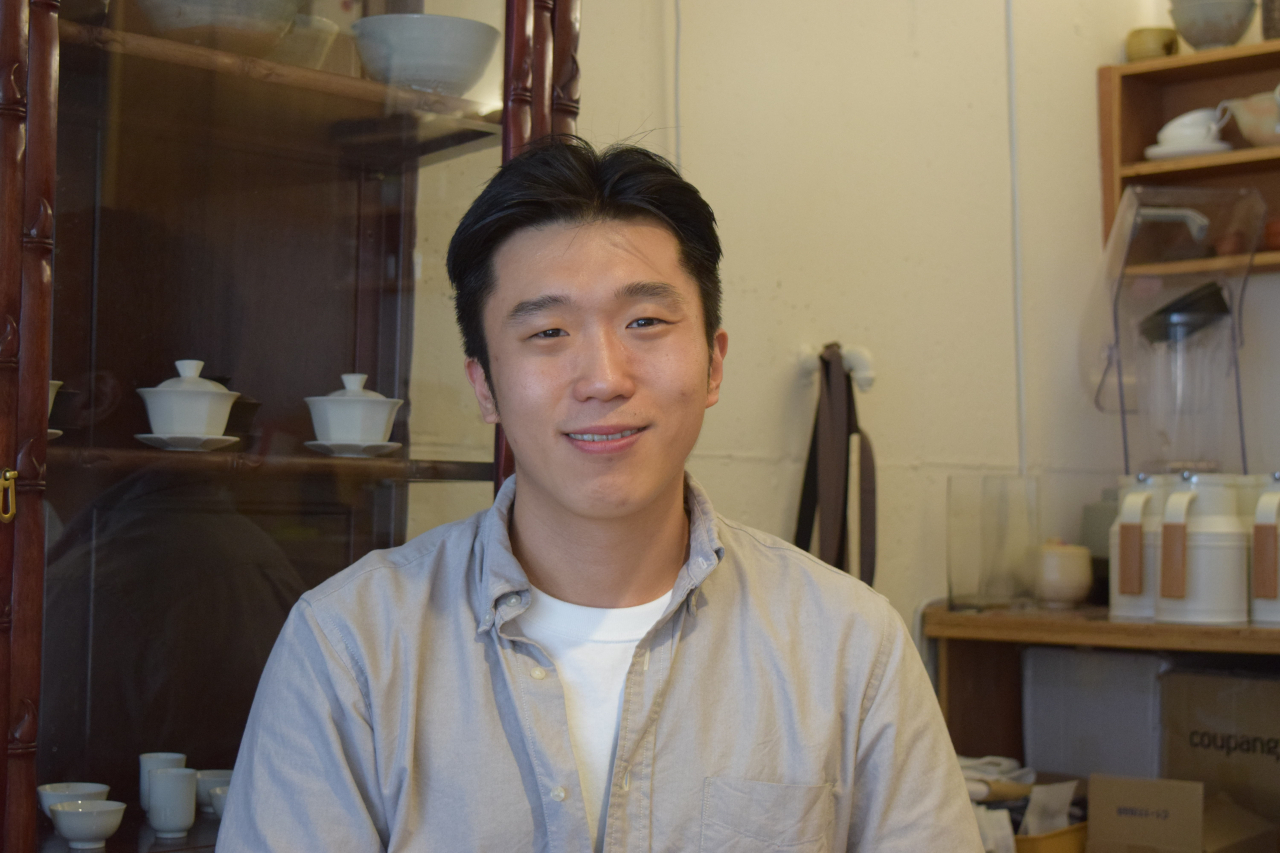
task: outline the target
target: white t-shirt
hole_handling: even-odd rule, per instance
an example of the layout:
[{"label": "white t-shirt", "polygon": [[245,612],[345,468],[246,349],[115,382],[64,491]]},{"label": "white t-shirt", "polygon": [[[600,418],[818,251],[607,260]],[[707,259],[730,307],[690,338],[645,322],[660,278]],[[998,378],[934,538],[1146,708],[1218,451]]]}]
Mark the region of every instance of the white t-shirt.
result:
[{"label": "white t-shirt", "polygon": [[672,591],[654,601],[630,608],[593,608],[566,603],[531,587],[530,607],[517,618],[522,632],[548,654],[555,666],[563,687],[570,737],[585,802],[587,819],[595,850],[600,850],[599,827],[603,825],[626,676],[636,647],[665,611]]}]

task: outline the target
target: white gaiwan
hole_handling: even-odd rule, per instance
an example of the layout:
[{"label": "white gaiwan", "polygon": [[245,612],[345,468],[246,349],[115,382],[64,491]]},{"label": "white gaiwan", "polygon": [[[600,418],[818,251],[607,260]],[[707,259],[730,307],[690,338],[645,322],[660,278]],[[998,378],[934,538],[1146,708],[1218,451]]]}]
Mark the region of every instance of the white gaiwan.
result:
[{"label": "white gaiwan", "polygon": [[155,388],[138,389],[138,393],[144,398],[153,432],[158,435],[177,436],[222,436],[225,430],[232,404],[239,394],[228,390],[217,382],[200,378],[204,363],[198,360],[181,360],[175,362],[180,376],[165,381]]},{"label": "white gaiwan", "polygon": [[363,387],[367,378],[366,374],[342,374],[344,388],[325,396],[304,398],[310,409],[317,440],[327,444],[358,444],[369,445],[387,442],[391,432],[394,416],[403,401],[389,398]]}]

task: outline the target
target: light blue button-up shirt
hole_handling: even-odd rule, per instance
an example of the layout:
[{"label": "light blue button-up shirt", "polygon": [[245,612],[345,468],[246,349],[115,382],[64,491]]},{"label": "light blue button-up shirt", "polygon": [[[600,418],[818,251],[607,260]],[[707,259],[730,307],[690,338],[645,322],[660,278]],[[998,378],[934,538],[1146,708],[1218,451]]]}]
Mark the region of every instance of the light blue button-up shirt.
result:
[{"label": "light blue button-up shirt", "polygon": [[[881,595],[781,540],[716,516],[703,491],[689,479],[690,550],[665,613],[637,646],[626,681],[602,842],[603,851],[787,851],[791,853],[922,853],[982,850],[959,767],[923,666],[898,615]],[[511,551],[507,526],[517,484],[511,479],[487,512],[431,531],[398,548],[371,554],[310,592],[294,607],[264,672],[240,750],[218,843],[218,852],[533,851],[591,853],[592,845],[567,725],[563,691],[548,655],[521,635],[516,617],[529,604],[529,582]]]}]

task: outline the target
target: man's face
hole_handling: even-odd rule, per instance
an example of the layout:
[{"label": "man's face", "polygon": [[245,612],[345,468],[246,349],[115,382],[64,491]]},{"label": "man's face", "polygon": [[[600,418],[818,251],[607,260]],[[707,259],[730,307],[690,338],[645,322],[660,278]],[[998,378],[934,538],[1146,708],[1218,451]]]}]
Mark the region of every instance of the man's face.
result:
[{"label": "man's face", "polygon": [[684,464],[699,435],[705,409],[717,402],[728,335],[719,330],[709,353],[698,286],[679,262],[679,243],[668,229],[650,220],[606,221],[570,225],[560,224],[518,231],[503,243],[494,257],[495,284],[482,315],[490,362],[491,393],[479,363],[468,359],[467,372],[487,423],[501,423],[516,456],[521,497],[550,502],[579,517],[618,518],[639,511],[681,488]]}]

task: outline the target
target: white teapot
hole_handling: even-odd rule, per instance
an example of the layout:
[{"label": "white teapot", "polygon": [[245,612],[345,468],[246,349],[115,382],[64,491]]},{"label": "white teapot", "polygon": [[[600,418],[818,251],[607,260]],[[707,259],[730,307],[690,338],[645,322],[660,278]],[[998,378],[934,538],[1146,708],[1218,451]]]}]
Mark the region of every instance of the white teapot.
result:
[{"label": "white teapot", "polygon": [[165,381],[155,388],[137,389],[145,402],[153,432],[158,435],[187,436],[222,436],[226,428],[232,404],[240,395],[211,380],[199,378],[204,362],[197,360],[180,360],[175,363],[180,376]]},{"label": "white teapot", "polygon": [[376,392],[363,387],[367,378],[366,374],[342,374],[344,388],[325,396],[304,398],[310,410],[317,439],[322,443],[337,444],[345,443],[370,445],[387,442],[391,432],[395,413],[402,404],[403,400],[387,398]]}]

